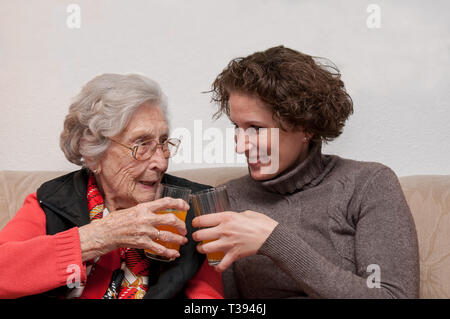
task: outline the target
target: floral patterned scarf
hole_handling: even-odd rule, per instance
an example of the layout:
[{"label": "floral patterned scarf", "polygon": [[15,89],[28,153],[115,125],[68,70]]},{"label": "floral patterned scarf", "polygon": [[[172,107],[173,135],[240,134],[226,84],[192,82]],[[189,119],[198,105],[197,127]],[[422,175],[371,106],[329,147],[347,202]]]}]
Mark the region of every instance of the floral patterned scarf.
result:
[{"label": "floral patterned scarf", "polygon": [[[147,291],[148,287],[149,265],[151,260],[146,257],[142,249],[126,248],[120,248],[121,268],[114,271],[108,288],[102,299],[142,299]],[[108,211],[105,206],[103,197],[100,192],[93,174],[91,174],[88,181],[87,196],[88,207],[91,221],[96,219],[100,219],[107,215]],[[95,270],[95,264],[99,258],[87,263],[87,272],[88,279]]]}]

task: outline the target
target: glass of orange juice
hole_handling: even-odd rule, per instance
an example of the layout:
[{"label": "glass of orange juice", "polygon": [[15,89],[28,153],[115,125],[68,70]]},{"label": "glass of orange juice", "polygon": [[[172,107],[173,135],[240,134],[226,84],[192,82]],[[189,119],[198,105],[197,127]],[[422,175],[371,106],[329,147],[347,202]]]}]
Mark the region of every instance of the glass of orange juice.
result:
[{"label": "glass of orange juice", "polygon": [[[191,197],[192,204],[194,211],[197,216],[208,214],[221,212],[230,210],[230,204],[226,186],[220,186],[222,187],[211,188],[200,192],[194,193]],[[216,265],[220,263],[224,256],[224,252],[220,251],[209,253],[207,255],[206,253],[209,265]],[[203,244],[216,240],[215,238],[211,240],[204,240]]]},{"label": "glass of orange juice", "polygon": [[[157,188],[155,198],[156,199],[167,197],[176,198],[180,198],[188,202],[191,193],[191,189],[170,185],[164,184],[160,184]],[[187,211],[180,211],[172,209],[168,209],[161,211],[157,211],[156,214],[174,214],[178,218],[185,222],[187,213]],[[163,256],[159,256],[156,252],[146,249],[145,248],[145,253],[147,257],[157,260],[162,261],[168,262],[175,260]],[[159,244],[164,246],[169,249],[173,249],[179,251],[180,245],[175,243],[165,242],[157,239],[154,241]],[[161,231],[169,231],[178,234],[178,232],[175,227],[167,225],[158,225],[156,228]]]}]

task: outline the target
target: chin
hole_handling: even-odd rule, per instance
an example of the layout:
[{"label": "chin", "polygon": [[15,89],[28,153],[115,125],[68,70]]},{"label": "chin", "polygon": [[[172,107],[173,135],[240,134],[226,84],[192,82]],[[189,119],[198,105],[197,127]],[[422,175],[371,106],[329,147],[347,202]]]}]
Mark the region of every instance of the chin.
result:
[{"label": "chin", "polygon": [[135,196],[135,199],[138,204],[148,202],[153,201],[155,197],[153,193],[153,195],[145,194],[139,194]]},{"label": "chin", "polygon": [[159,182],[155,182],[155,183],[151,185],[147,185],[142,183],[136,183],[134,188],[133,191],[133,198],[139,203],[153,201],[155,198],[156,191],[159,184]]},{"label": "chin", "polygon": [[254,167],[256,166],[249,165],[249,172],[252,178],[259,181],[267,180],[271,179],[275,177],[280,173],[277,172],[268,174],[266,173],[262,173],[261,171],[261,167],[259,166]]},{"label": "chin", "polygon": [[152,192],[149,191],[145,192],[134,192],[134,194],[132,196],[134,200],[137,204],[153,201],[155,198],[155,192]]}]

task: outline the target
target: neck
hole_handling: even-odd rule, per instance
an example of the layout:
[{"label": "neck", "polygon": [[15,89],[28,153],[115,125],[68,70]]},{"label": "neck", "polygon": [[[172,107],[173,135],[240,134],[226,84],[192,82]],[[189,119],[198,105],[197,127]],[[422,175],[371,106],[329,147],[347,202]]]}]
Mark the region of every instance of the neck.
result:
[{"label": "neck", "polygon": [[273,179],[262,181],[261,185],[268,190],[272,192],[283,194],[293,193],[297,191],[304,190],[315,185],[317,185],[334,165],[336,161],[334,157],[326,156],[322,155],[321,150],[322,146],[321,142],[311,142],[308,152],[302,153],[292,166]]}]

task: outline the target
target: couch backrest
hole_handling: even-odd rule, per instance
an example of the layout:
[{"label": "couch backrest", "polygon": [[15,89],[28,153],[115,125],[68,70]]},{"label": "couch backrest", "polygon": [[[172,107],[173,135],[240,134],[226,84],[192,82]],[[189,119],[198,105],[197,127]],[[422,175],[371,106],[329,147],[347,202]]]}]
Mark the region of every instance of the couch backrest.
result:
[{"label": "couch backrest", "polygon": [[400,178],[401,185],[415,221],[419,241],[421,290],[420,294],[421,298],[450,298],[450,175],[444,176],[410,176]]},{"label": "couch backrest", "polygon": [[[429,176],[415,176],[401,177],[400,182],[415,222],[419,241],[420,264],[421,270],[421,289],[420,294],[421,298],[450,298],[450,175],[444,176]],[[21,171],[0,171],[0,230],[10,220],[21,206],[26,195],[35,191],[44,182],[67,172]],[[245,175],[249,171],[244,167],[223,167],[219,168],[207,168],[170,172],[174,175],[186,178],[193,181],[214,186],[224,183],[229,180]]]},{"label": "couch backrest", "polygon": [[[12,218],[23,204],[25,197],[29,194],[35,192],[40,185],[46,181],[68,173],[64,171],[0,171],[0,230]],[[186,170],[169,172],[171,174],[188,179],[192,181],[213,186],[216,186],[229,180],[245,175],[249,170],[245,167],[225,167],[223,168],[207,168]]]},{"label": "couch backrest", "polygon": [[47,171],[0,171],[0,229],[12,218],[23,204],[25,197],[29,194],[35,192],[42,183],[49,180],[62,175],[67,172]]}]

